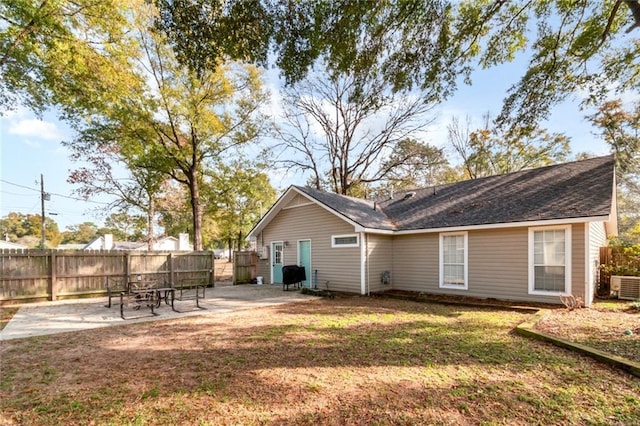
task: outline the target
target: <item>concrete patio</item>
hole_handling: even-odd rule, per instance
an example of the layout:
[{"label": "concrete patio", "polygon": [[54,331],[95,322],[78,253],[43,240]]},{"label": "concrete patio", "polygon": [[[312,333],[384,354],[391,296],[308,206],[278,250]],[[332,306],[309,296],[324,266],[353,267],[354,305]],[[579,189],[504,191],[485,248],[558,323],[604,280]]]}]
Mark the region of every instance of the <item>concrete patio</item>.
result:
[{"label": "concrete patio", "polygon": [[293,291],[283,291],[282,286],[276,285],[243,285],[233,286],[229,285],[206,289],[205,299],[200,299],[200,309],[196,305],[195,300],[175,301],[176,312],[164,303],[155,311],[157,315],[152,315],[150,309],[129,310],[124,321],[120,316],[120,307],[114,298],[112,307],[107,309],[107,297],[24,304],[0,333],[0,341],[59,333],[144,322],[162,320],[198,315],[209,315],[229,312],[238,310],[314,300],[316,298]]}]

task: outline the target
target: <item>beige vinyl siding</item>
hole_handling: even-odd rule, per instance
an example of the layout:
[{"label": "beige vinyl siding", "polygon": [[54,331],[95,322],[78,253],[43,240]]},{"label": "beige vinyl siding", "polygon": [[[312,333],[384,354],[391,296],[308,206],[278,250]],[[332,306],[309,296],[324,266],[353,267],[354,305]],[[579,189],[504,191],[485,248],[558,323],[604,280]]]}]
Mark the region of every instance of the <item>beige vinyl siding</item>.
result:
[{"label": "beige vinyl siding", "polygon": [[313,202],[310,201],[310,200],[303,196],[299,194],[297,194],[282,208],[287,208],[301,206],[307,205]]},{"label": "beige vinyl siding", "polygon": [[439,237],[437,233],[432,234],[418,234],[399,236],[394,237],[393,244],[393,257],[392,288],[401,290],[436,293],[438,292],[439,269]]},{"label": "beige vinyl siding", "polygon": [[[257,270],[257,276],[263,277],[263,282],[269,284],[270,282],[270,264],[271,248],[267,247],[266,250],[268,250],[269,255],[269,259],[258,259]],[[260,244],[261,247],[267,246],[266,242],[265,244]]]},{"label": "beige vinyl siding", "polygon": [[[311,257],[312,271],[306,271],[308,278],[312,281],[314,270],[318,270],[318,287],[324,289],[328,280],[330,290],[356,293],[360,293],[361,282],[360,277],[360,247],[338,248],[331,248],[331,235],[337,235],[354,234],[354,227],[322,208],[315,204],[311,204],[303,197],[298,196],[287,205],[267,226],[258,238],[259,243],[268,246],[275,241],[287,241],[288,245],[284,248],[283,259],[284,265],[297,264],[297,240],[311,240]],[[268,260],[259,260],[258,273],[263,276],[266,283],[270,283],[271,271],[271,252]]]},{"label": "beige vinyl siding", "polygon": [[[420,234],[395,237],[393,243],[394,250],[393,263],[393,289],[441,294],[523,301],[532,301],[546,303],[561,303],[558,296],[528,295],[528,227],[468,231],[468,290],[462,290],[439,288],[439,234]],[[572,226],[572,280],[573,286],[584,281],[584,224],[577,224]],[[578,288],[574,295],[583,297],[585,290]]]},{"label": "beige vinyl siding", "polygon": [[593,290],[597,289],[598,276],[598,269],[600,262],[600,247],[607,246],[608,243],[606,233],[605,222],[593,222],[589,224],[589,256],[588,263],[591,269],[588,272],[590,276],[590,281],[593,285]]},{"label": "beige vinyl siding", "polygon": [[[384,271],[393,272],[393,238],[390,236],[367,234],[366,238],[367,262],[365,266],[366,284],[366,292],[377,292],[386,290],[392,288],[392,285],[383,285],[381,279]],[[394,275],[392,272],[391,277],[393,283]]]},{"label": "beige vinyl siding", "polygon": [[586,289],[585,288],[586,278],[585,263],[587,256],[585,244],[585,228],[588,226],[587,223],[579,223],[577,224],[573,224],[571,229],[572,235],[572,288],[571,294],[576,297],[579,297],[585,300]]}]

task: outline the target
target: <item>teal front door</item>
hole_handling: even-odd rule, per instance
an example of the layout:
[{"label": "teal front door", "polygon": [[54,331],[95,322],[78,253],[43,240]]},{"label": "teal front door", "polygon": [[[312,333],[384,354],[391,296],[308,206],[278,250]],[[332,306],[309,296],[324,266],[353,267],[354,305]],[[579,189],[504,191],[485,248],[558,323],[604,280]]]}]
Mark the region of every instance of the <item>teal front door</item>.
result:
[{"label": "teal front door", "polygon": [[302,240],[298,242],[298,266],[305,266],[306,280],[302,282],[302,286],[307,287],[311,287],[312,278],[311,263],[311,240]]},{"label": "teal front door", "polygon": [[283,252],[283,242],[273,242],[271,246],[271,252],[272,274],[272,283],[277,284],[281,284],[282,282]]}]

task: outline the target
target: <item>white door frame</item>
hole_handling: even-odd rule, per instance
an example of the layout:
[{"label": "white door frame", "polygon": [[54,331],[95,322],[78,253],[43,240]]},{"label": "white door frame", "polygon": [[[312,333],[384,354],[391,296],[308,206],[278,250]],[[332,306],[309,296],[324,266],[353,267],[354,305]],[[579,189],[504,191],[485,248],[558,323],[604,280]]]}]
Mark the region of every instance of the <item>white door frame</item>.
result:
[{"label": "white door frame", "polygon": [[296,247],[297,245],[297,265],[302,266],[300,263],[301,258],[300,251],[300,242],[309,242],[309,269],[310,270],[306,271],[307,280],[309,284],[309,288],[313,288],[312,269],[312,249],[311,238],[306,238],[308,239],[303,239],[297,240]]},{"label": "white door frame", "polygon": [[274,273],[273,275],[274,268],[275,258],[274,260],[275,254],[274,245],[277,244],[281,244],[282,248],[282,257],[281,262],[283,262],[282,265],[284,265],[284,241],[271,241],[270,244],[270,260],[269,258],[270,266],[270,284],[274,284]]}]

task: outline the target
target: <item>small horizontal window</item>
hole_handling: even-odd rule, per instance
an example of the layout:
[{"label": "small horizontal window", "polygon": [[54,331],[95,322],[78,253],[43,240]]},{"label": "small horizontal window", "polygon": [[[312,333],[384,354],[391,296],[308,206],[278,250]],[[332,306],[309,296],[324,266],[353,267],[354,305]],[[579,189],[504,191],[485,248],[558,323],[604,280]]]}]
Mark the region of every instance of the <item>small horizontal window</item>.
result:
[{"label": "small horizontal window", "polygon": [[332,248],[341,247],[359,247],[359,239],[357,234],[351,234],[349,235],[338,235],[332,236]]}]

